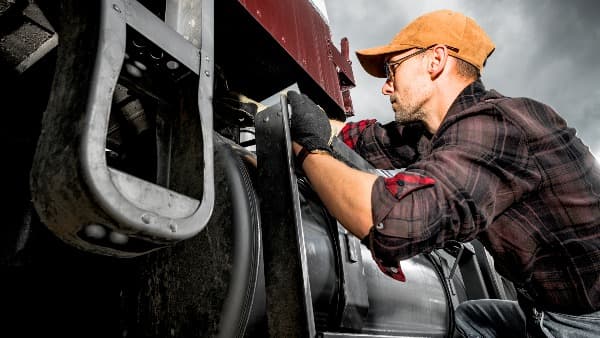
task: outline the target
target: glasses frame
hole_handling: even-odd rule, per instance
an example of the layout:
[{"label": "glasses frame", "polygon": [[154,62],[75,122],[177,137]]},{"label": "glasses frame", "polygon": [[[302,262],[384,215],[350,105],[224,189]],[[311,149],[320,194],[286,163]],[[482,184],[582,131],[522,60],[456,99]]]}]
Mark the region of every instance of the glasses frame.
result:
[{"label": "glasses frame", "polygon": [[[423,53],[437,45],[435,44],[428,47],[419,49],[419,50],[392,62],[386,61],[384,64],[384,69],[386,77],[386,81],[393,82],[395,72],[399,65],[405,61],[413,57]],[[449,49],[455,52],[459,52],[457,48],[446,46]]]}]

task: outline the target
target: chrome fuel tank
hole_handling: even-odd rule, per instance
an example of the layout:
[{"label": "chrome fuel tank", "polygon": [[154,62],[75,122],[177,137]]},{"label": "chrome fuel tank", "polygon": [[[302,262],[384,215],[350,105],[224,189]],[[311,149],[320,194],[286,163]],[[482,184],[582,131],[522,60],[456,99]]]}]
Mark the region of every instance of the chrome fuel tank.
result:
[{"label": "chrome fuel tank", "polygon": [[[359,298],[363,296],[367,298],[367,303],[361,318],[353,321],[362,321],[362,327],[346,328],[366,333],[391,335],[441,337],[446,335],[449,327],[449,313],[451,305],[446,295],[442,278],[438,273],[431,260],[424,255],[419,255],[402,262],[402,267],[406,277],[406,282],[397,281],[381,272],[373,260],[370,251],[365,245],[359,244],[361,262],[336,258],[336,255],[346,256],[351,249],[347,245],[347,241],[335,241],[336,237],[351,236],[339,225],[331,226],[332,221],[315,195],[305,186],[299,184],[302,223],[305,237],[309,271],[311,293],[317,326],[327,326],[325,318],[329,318],[329,324],[336,319],[331,309],[344,307],[338,303],[344,298],[343,292],[349,293],[343,284],[364,283],[365,289],[353,288],[354,293],[345,298]],[[353,265],[360,265],[359,274],[344,274],[344,269],[351,269]],[[343,314],[338,315],[337,321],[344,326]],[[357,290],[366,294],[356,295]]]}]

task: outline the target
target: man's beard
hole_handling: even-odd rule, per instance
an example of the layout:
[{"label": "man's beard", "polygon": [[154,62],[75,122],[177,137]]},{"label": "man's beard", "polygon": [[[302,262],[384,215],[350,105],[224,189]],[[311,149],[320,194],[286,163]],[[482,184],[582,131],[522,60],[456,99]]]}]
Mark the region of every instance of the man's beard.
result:
[{"label": "man's beard", "polygon": [[392,107],[395,113],[395,121],[400,122],[409,122],[424,121],[426,114],[422,109],[421,105],[417,104],[413,101],[414,102],[408,102],[405,100],[398,100],[397,96],[393,95],[391,98]]}]

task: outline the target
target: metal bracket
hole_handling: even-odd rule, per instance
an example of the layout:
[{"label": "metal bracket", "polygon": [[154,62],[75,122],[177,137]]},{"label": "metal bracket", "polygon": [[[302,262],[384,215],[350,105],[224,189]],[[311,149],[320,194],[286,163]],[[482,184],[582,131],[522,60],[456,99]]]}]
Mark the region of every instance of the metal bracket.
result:
[{"label": "metal bracket", "polygon": [[[44,120],[44,129],[61,128],[56,132],[42,133],[36,154],[36,165],[32,171],[32,188],[36,207],[43,221],[55,234],[74,246],[97,253],[127,257],[141,254],[171,243],[192,237],[204,228],[212,214],[214,202],[212,107],[214,35],[213,31],[214,5],[213,0],[202,1],[202,39],[200,50],[186,40],[138,2],[131,0],[100,0],[99,37],[83,115],[68,110],[82,107],[76,102],[64,107],[60,101],[66,93],[54,93]],[[196,154],[203,159],[203,187],[201,201],[109,167],[106,162],[105,149],[112,97],[125,56],[126,30],[127,25],[143,35],[199,76],[198,101],[202,138],[202,154]],[[80,138],[68,138],[63,133],[80,133]],[[66,167],[61,170],[52,169],[53,166]]]},{"label": "metal bracket", "polygon": [[455,251],[450,254],[456,255],[456,258],[447,278],[449,282],[453,279],[458,267],[465,285],[465,289],[468,299],[473,299],[490,298],[481,271],[481,269],[477,261],[474,246],[470,243],[453,242],[454,247],[448,248],[447,252]]},{"label": "metal bracket", "polygon": [[316,333],[308,269],[306,246],[300,212],[299,192],[294,170],[289,127],[287,97],[282,94],[279,104],[270,107],[258,113],[255,120],[256,132],[256,143],[258,166],[258,182],[264,247],[265,279],[268,325],[269,337],[290,336],[291,332],[297,337],[315,337]]}]

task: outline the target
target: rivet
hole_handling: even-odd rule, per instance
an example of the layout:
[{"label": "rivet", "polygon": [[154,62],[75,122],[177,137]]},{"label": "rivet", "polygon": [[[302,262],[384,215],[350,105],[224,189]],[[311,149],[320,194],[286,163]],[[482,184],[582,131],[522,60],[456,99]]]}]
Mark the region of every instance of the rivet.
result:
[{"label": "rivet", "polygon": [[376,229],[379,229],[380,230],[384,228],[384,227],[383,223],[380,223],[376,225]]},{"label": "rivet", "polygon": [[115,4],[112,5],[114,6],[112,6],[115,11],[119,13],[121,13],[121,9]]},{"label": "rivet", "polygon": [[91,224],[85,227],[85,235],[90,238],[96,239],[100,239],[104,238],[106,234],[106,230],[103,226],[95,224]]},{"label": "rivet", "polygon": [[141,217],[142,222],[146,224],[150,224],[155,222],[156,216],[152,214],[143,214]]},{"label": "rivet", "polygon": [[127,243],[128,242],[128,238],[126,235],[116,232],[111,232],[109,236],[110,241],[115,244],[123,245]]}]

